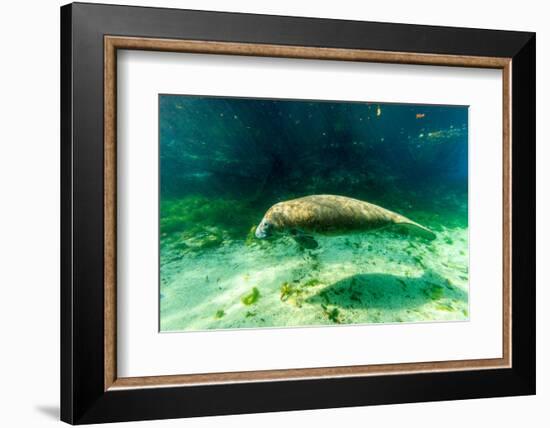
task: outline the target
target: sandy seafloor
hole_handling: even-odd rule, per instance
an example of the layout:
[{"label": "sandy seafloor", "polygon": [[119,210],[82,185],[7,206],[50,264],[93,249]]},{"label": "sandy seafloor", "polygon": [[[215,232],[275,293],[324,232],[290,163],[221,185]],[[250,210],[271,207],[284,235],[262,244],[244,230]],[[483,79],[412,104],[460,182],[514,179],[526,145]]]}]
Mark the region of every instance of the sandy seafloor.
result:
[{"label": "sandy seafloor", "polygon": [[315,250],[302,249],[290,236],[268,241],[252,239],[225,239],[210,248],[203,246],[200,251],[189,251],[189,244],[184,252],[172,240],[161,245],[160,331],[179,331],[221,329],[381,323],[452,321],[468,320],[468,228],[455,226],[439,227],[434,242],[383,230],[329,237],[315,236],[320,246]]}]

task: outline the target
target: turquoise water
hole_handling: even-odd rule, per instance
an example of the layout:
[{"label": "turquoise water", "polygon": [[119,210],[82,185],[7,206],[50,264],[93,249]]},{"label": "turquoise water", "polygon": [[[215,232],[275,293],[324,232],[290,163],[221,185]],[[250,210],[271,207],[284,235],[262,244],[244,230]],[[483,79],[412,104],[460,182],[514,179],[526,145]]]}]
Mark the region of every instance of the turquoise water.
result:
[{"label": "turquoise water", "polygon": [[[377,323],[452,321],[468,319],[468,178],[467,107],[272,100],[161,95],[160,100],[160,329],[170,331]],[[328,235],[306,231],[316,246],[306,245],[290,233],[279,233],[267,239],[257,239],[254,232],[268,209],[274,204],[298,197],[333,193],[373,203],[404,216],[434,231],[434,241],[390,227],[371,230],[336,231]]]}]

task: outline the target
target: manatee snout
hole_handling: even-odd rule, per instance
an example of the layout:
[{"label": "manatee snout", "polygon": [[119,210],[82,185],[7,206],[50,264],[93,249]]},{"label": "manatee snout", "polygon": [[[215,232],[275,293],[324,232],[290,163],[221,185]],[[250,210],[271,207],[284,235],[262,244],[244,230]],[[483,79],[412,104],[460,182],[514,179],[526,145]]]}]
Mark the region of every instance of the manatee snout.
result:
[{"label": "manatee snout", "polygon": [[264,217],[256,229],[255,234],[256,238],[260,239],[264,239],[270,236],[272,232],[272,226]]}]

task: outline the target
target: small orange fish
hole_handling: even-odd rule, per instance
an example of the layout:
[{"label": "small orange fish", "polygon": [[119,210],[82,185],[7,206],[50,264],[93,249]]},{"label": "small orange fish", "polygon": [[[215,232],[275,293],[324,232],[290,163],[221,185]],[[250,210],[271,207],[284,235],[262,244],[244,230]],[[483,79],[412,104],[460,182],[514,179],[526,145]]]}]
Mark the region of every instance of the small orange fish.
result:
[{"label": "small orange fish", "polygon": [[425,117],[425,114],[423,113],[417,113],[416,115],[416,119],[420,119]]}]

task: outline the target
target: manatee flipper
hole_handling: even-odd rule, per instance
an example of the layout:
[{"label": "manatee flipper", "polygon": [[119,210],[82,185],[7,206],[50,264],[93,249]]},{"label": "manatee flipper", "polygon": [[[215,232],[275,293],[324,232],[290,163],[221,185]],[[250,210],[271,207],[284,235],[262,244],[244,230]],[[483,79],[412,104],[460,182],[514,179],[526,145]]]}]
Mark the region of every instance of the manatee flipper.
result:
[{"label": "manatee flipper", "polygon": [[419,224],[412,221],[404,221],[395,223],[394,227],[398,230],[404,233],[423,238],[429,240],[434,240],[436,237],[435,233],[429,229]]},{"label": "manatee flipper", "polygon": [[292,237],[295,241],[301,247],[305,249],[316,249],[319,245],[317,241],[315,240],[313,236],[304,234],[304,233],[296,229],[290,229],[290,233]]}]

